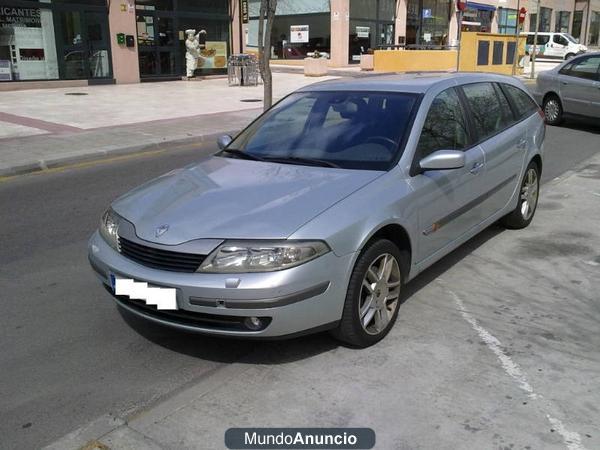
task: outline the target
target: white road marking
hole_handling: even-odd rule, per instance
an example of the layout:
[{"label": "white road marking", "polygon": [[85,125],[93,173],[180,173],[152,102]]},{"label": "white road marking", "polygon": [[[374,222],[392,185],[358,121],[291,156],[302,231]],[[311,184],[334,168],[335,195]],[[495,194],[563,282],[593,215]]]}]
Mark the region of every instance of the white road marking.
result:
[{"label": "white road marking", "polygon": [[[469,323],[489,349],[497,356],[504,370],[531,399],[541,399],[542,396],[534,392],[525,375],[517,363],[516,363],[506,354],[501,342],[478,323],[478,322],[466,308],[461,298],[453,291],[447,290],[455,302],[461,315],[465,321]],[[554,417],[547,413],[545,413],[547,419],[553,427],[561,436],[568,450],[586,450],[581,441],[581,437],[577,432],[569,431],[564,425],[561,420]]]}]

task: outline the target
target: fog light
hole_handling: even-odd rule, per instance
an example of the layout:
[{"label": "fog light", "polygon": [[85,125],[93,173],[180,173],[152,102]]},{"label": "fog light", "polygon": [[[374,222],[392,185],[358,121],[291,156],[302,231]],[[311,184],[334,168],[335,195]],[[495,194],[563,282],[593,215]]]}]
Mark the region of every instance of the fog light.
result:
[{"label": "fog light", "polygon": [[245,326],[249,329],[253,331],[257,331],[263,328],[263,322],[260,318],[256,317],[246,317],[244,321]]}]

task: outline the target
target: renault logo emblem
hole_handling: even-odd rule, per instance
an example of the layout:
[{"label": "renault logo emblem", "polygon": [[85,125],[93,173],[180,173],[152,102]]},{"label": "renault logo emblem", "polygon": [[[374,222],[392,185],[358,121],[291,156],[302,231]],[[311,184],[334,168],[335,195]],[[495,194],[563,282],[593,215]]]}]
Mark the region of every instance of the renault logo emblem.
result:
[{"label": "renault logo emblem", "polygon": [[169,227],[169,225],[167,224],[163,224],[156,228],[155,233],[155,237],[157,237],[157,238],[161,236],[168,231]]}]

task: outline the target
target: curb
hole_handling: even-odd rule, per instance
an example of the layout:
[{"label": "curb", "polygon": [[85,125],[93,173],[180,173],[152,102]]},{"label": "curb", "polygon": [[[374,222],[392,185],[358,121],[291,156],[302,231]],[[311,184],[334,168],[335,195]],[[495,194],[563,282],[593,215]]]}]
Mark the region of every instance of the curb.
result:
[{"label": "curb", "polygon": [[63,156],[59,156],[48,159],[41,159],[36,161],[0,169],[0,178],[5,178],[39,172],[47,170],[70,166],[74,164],[100,161],[111,157],[122,156],[138,153],[140,154],[159,151],[165,151],[175,146],[179,147],[202,144],[210,141],[214,141],[220,136],[224,134],[229,134],[233,135],[237,134],[240,130],[227,130],[221,132],[170,140],[166,140],[159,142],[147,143],[94,151],[92,153]]}]

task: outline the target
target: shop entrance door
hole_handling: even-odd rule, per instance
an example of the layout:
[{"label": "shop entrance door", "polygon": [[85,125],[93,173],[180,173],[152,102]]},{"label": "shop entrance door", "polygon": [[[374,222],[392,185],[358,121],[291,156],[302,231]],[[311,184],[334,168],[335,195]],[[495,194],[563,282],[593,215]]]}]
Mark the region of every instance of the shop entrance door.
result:
[{"label": "shop entrance door", "polygon": [[106,13],[73,9],[59,11],[55,12],[55,27],[57,31],[57,48],[60,79],[107,79],[111,77],[111,72],[109,46],[109,34]]},{"label": "shop entrance door", "polygon": [[180,72],[177,67],[178,42],[175,34],[174,17],[172,13],[156,11],[137,11],[137,39],[139,47],[139,58],[140,74],[141,78],[174,77]]}]

